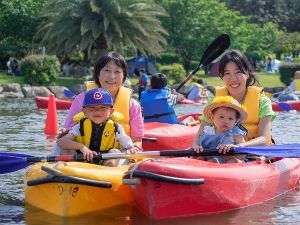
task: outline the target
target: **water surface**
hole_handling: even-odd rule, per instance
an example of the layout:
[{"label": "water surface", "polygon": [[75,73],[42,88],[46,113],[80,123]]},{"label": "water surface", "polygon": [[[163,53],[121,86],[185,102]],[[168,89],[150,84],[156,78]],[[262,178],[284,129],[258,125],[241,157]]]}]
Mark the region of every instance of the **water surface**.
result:
[{"label": "water surface", "polygon": [[[287,193],[264,203],[242,209],[216,215],[200,216],[182,219],[171,220],[153,221],[149,220],[134,207],[121,207],[96,214],[73,218],[61,218],[38,209],[24,204],[23,177],[26,169],[11,173],[0,175],[0,224],[53,225],[80,225],[84,224],[93,225],[127,225],[131,224],[142,225],[197,225],[203,224],[207,225],[230,224],[235,225],[246,224],[300,224],[300,194],[298,189]],[[36,156],[44,156],[49,153],[53,143],[53,137],[48,137],[43,134],[43,130],[45,125],[46,111],[36,109],[33,99],[17,100],[19,99],[2,99],[0,102],[0,151],[10,151],[24,153]],[[300,114],[294,111],[284,113],[278,113],[277,117],[273,124],[273,136],[277,143],[299,143],[300,137],[298,133],[300,125]],[[175,108],[178,114],[198,112],[202,111],[203,106],[189,105],[180,105]],[[66,111],[58,111],[59,124],[62,125],[66,115]]]}]

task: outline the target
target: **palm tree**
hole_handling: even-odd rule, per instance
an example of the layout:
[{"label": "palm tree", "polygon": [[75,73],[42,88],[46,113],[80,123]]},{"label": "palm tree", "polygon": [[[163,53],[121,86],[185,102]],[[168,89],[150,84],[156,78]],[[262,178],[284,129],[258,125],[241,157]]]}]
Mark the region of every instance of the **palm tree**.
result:
[{"label": "palm tree", "polygon": [[144,54],[150,53],[156,55],[163,50],[163,46],[167,44],[165,37],[168,33],[162,26],[159,17],[168,15],[166,11],[152,0],[51,0],[43,9],[41,13],[43,20],[38,29],[35,39],[45,45],[48,50],[48,52],[63,56],[67,56],[79,50],[87,52],[94,48],[96,49],[96,59],[109,50],[114,50],[123,53],[125,48],[135,51],[139,50]]}]

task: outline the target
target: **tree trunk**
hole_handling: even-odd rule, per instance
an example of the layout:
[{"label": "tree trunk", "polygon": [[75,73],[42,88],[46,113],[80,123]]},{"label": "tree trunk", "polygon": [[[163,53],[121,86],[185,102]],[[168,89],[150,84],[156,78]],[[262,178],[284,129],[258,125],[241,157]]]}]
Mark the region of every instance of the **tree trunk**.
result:
[{"label": "tree trunk", "polygon": [[102,35],[101,35],[95,40],[97,52],[96,53],[96,61],[98,61],[98,59],[99,59],[108,52],[108,47],[106,38]]},{"label": "tree trunk", "polygon": [[84,60],[83,58],[84,63],[87,63],[85,64],[90,65],[90,56],[89,51],[90,50],[86,49],[84,51],[83,49]]},{"label": "tree trunk", "polygon": [[137,49],[136,52],[137,56],[142,56],[142,53],[140,49]]}]

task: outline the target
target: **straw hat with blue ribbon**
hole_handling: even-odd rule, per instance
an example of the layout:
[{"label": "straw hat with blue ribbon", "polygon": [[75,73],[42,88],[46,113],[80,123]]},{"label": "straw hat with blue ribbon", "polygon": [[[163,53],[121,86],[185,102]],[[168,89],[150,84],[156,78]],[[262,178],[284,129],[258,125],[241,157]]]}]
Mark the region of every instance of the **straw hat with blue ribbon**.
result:
[{"label": "straw hat with blue ribbon", "polygon": [[235,110],[239,113],[240,116],[238,122],[240,123],[244,122],[247,118],[247,112],[246,107],[240,104],[237,100],[230,96],[217,96],[212,100],[210,104],[206,106],[203,112],[204,115],[208,121],[208,122],[213,123],[212,121],[213,115],[213,110],[220,107],[226,107],[231,108]]}]

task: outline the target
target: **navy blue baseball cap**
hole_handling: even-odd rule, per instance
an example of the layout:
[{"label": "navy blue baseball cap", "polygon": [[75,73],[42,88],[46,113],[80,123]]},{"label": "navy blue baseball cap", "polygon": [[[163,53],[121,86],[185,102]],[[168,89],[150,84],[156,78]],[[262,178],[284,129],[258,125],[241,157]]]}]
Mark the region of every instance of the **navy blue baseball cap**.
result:
[{"label": "navy blue baseball cap", "polygon": [[83,103],[83,107],[98,105],[108,105],[113,106],[113,100],[111,94],[106,90],[102,88],[95,88],[97,89],[93,89],[87,92],[86,91],[85,97]]}]

